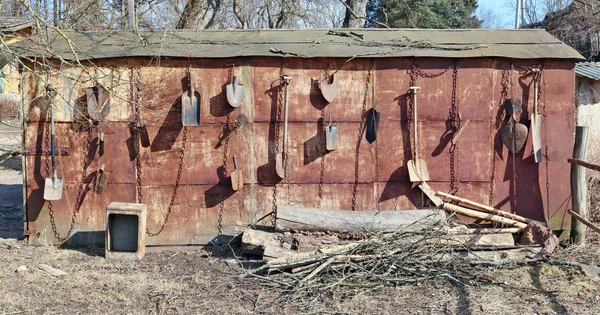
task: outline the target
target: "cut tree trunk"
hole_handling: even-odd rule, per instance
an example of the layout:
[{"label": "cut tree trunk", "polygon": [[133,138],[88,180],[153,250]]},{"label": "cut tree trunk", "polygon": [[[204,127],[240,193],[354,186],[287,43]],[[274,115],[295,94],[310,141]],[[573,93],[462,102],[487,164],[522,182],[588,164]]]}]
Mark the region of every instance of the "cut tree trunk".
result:
[{"label": "cut tree trunk", "polygon": [[282,206],[277,207],[276,220],[276,227],[278,230],[313,231],[327,231],[345,233],[357,233],[369,231],[392,231],[396,230],[413,231],[418,231],[434,227],[443,228],[447,228],[445,211],[434,209],[404,210],[396,211],[359,211],[335,210],[288,206]]}]

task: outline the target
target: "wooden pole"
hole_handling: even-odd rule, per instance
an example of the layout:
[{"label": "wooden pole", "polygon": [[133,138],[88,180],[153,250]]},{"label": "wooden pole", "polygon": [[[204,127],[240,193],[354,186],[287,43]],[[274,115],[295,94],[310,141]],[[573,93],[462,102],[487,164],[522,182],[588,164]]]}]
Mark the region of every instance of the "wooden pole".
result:
[{"label": "wooden pole", "polygon": [[[581,218],[586,219],[588,215],[587,206],[587,192],[586,171],[584,167],[576,164],[572,164],[570,178],[572,201],[572,210]],[[573,158],[577,160],[585,160],[588,142],[589,128],[588,126],[576,126],[574,149],[573,150]],[[587,226],[578,220],[571,220],[571,227],[570,236],[571,242],[578,244],[582,243],[585,239]]]},{"label": "wooden pole", "polygon": [[514,214],[510,213],[482,204],[460,197],[442,192],[437,192],[437,195],[469,205],[483,211],[508,218],[517,221],[522,222],[527,224],[533,221],[527,218]]},{"label": "wooden pole", "polygon": [[600,171],[600,166],[576,159],[570,158],[568,158],[567,161],[572,164],[582,166],[589,169],[597,171]]},{"label": "wooden pole", "polygon": [[474,210],[462,207],[448,203],[444,203],[443,208],[450,212],[455,212],[469,217],[483,220],[493,222],[500,223],[508,225],[517,227],[521,229],[526,228],[527,224],[520,222],[507,218],[492,214],[483,213],[479,211]]},{"label": "wooden pole", "polygon": [[600,228],[584,218],[578,215],[578,214],[571,210],[568,210],[569,215],[570,214],[576,219],[587,226],[588,227],[597,232],[600,233]]}]

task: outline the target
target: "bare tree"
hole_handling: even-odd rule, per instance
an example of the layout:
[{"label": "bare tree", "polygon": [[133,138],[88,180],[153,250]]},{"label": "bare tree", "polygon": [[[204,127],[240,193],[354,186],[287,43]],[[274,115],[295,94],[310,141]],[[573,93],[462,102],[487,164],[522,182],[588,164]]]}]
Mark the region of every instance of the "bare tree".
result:
[{"label": "bare tree", "polygon": [[364,27],[365,23],[366,11],[367,0],[342,0],[346,8],[345,19],[344,17],[343,28],[360,28]]},{"label": "bare tree", "polygon": [[215,17],[218,12],[221,5],[221,0],[189,0],[176,26],[177,29],[194,29],[205,28],[203,29],[211,28],[214,22]]}]

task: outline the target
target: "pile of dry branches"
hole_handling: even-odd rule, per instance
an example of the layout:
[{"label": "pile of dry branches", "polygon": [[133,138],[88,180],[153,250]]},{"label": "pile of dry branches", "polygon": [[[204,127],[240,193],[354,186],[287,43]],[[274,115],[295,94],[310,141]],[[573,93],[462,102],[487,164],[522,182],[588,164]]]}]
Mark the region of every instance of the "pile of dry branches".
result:
[{"label": "pile of dry branches", "polygon": [[[436,279],[445,279],[458,285],[495,284],[494,280],[482,275],[479,263],[473,261],[473,256],[469,254],[470,249],[466,247],[451,247],[438,240],[448,237],[442,230],[430,230],[422,232],[408,232],[404,231],[386,232],[368,235],[361,241],[272,260],[247,275],[260,279],[263,285],[284,291],[289,299],[300,306],[306,306],[324,294],[333,292],[348,297],[385,287],[393,286]],[[520,261],[525,264],[536,260],[529,259]]]}]

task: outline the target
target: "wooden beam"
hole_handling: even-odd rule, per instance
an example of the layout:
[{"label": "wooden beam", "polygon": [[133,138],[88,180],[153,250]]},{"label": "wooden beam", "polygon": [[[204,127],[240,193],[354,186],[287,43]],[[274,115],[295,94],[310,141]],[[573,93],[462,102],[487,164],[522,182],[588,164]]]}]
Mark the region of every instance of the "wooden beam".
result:
[{"label": "wooden beam", "polygon": [[592,223],[579,215],[573,211],[569,209],[568,212],[570,214],[576,219],[588,227],[597,232],[600,233],[600,227],[597,226]]},{"label": "wooden beam", "polygon": [[527,224],[520,222],[504,217],[492,214],[484,213],[474,210],[455,205],[454,204],[444,203],[443,208],[449,212],[453,212],[464,215],[469,217],[483,220],[491,222],[495,222],[517,227],[522,229],[526,227]]},{"label": "wooden beam", "polygon": [[442,192],[438,192],[437,195],[456,201],[469,205],[483,211],[508,218],[517,221],[522,222],[527,224],[533,221],[526,218],[518,215],[507,212],[482,204],[460,197]]},{"label": "wooden beam", "polygon": [[[570,181],[572,201],[572,209],[579,217],[584,218],[588,216],[587,201],[587,193],[586,168],[589,168],[593,170],[600,171],[600,167],[583,161],[586,157],[589,135],[589,127],[585,126],[577,126],[575,132],[575,139],[573,151],[573,158],[568,160],[571,165]],[[585,240],[587,230],[585,225],[576,220],[572,220],[571,224],[570,239],[572,243],[579,244]]]}]

